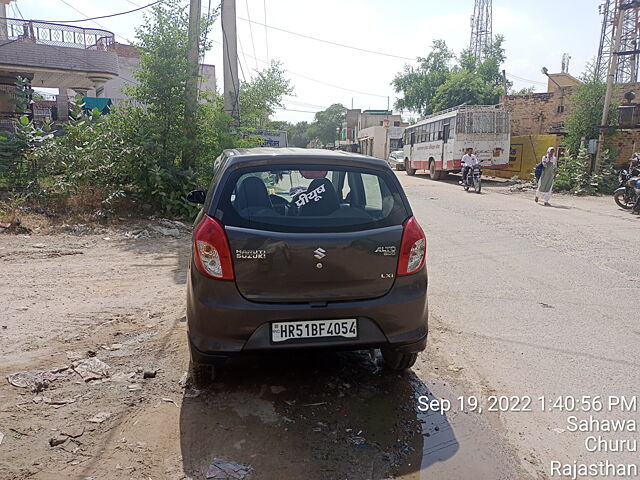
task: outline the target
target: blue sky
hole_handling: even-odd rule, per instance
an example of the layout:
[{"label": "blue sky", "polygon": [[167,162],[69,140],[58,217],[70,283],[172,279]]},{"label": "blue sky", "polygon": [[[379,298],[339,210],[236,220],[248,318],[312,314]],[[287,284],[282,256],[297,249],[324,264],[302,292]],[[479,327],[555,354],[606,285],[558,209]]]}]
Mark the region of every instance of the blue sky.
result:
[{"label": "blue sky", "polygon": [[[469,44],[470,18],[473,11],[474,0],[395,0],[325,0],[321,2],[294,0],[237,0],[237,17],[264,23],[266,9],[266,24],[345,44],[411,58],[428,54],[432,39],[443,39],[458,53]],[[289,121],[312,120],[314,112],[338,102],[357,108],[386,108],[388,95],[392,105],[395,95],[390,82],[406,61],[347,49],[300,38],[286,33],[254,25],[250,29],[247,21],[238,19],[238,33],[242,51],[240,61],[245,78],[255,75],[256,68],[263,68],[267,59],[278,59],[282,61],[295,88],[295,97],[286,98],[288,110],[276,112],[275,118]],[[493,0],[493,32],[504,34],[507,61],[504,66],[507,73],[530,81],[514,80],[516,88],[535,86],[537,91],[545,91],[546,79],[539,71],[545,65],[551,72],[559,71],[563,52],[571,55],[570,72],[577,77],[584,69],[585,63],[597,54],[601,18],[598,14],[599,0]],[[151,2],[146,0],[19,0],[17,4],[24,18],[51,20],[66,20],[83,18],[78,10],[89,16],[98,16],[131,9]],[[135,26],[143,22],[143,13],[136,13],[97,22],[118,35],[118,41],[134,40]],[[216,65],[221,83],[221,32],[218,20],[209,34],[215,44],[204,60]],[[366,93],[356,93],[332,87],[326,83]],[[18,13],[13,5],[8,10],[9,17]],[[210,0],[202,0],[203,10],[207,9]],[[82,25],[97,27],[96,23],[88,22]]]}]

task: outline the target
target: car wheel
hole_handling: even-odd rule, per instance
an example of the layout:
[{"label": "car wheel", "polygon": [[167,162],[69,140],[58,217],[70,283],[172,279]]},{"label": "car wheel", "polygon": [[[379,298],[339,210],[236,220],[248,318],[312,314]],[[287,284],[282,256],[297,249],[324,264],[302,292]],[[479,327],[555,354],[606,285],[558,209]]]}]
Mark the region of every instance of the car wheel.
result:
[{"label": "car wheel", "polygon": [[418,353],[402,353],[390,347],[382,347],[381,351],[385,366],[387,368],[394,371],[403,371],[408,369],[414,365],[417,359]]},{"label": "car wheel", "polygon": [[214,381],[215,377],[215,367],[211,365],[201,364],[196,363],[192,361],[190,367],[191,372],[191,376],[193,383],[196,387],[207,387]]}]

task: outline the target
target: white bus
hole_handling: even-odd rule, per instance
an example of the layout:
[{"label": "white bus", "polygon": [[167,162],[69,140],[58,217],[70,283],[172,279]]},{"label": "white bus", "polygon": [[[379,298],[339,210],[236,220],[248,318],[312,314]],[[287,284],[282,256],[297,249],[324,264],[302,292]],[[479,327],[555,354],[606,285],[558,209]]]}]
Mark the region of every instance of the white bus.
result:
[{"label": "white bus", "polygon": [[448,172],[458,172],[461,168],[461,160],[466,148],[472,147],[477,157],[485,168],[507,168],[509,163],[510,141],[510,130],[509,113],[504,110],[501,105],[490,106],[470,105],[463,105],[433,114],[406,128],[404,135],[404,160],[406,173],[413,176],[417,170],[428,170],[432,179],[437,180],[444,178]]}]

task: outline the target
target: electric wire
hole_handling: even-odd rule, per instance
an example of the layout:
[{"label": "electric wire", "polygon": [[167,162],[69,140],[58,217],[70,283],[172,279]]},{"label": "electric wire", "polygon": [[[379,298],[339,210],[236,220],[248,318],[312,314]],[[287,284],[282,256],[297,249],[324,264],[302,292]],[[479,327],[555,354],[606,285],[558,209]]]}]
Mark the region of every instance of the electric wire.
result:
[{"label": "electric wire", "polygon": [[[70,4],[65,0],[59,0],[63,3],[78,13],[86,18],[90,17],[72,5]],[[129,44],[133,44],[133,42],[129,39],[128,38],[118,34],[115,32],[113,32],[114,34],[123,39]],[[111,31],[109,29],[95,20],[90,20],[101,28],[107,31]]]},{"label": "electric wire", "polygon": [[287,30],[277,27],[254,21],[240,17],[237,17],[241,20],[267,28],[279,31],[300,37],[332,45],[354,50],[378,55],[410,61],[415,61],[416,57],[412,58],[388,53],[371,50],[344,44],[299,33]]},{"label": "electric wire", "polygon": [[[237,36],[238,44],[247,69],[247,71],[249,74],[249,78],[251,78],[250,72],[250,68],[246,58],[241,40],[240,36],[238,34]],[[244,81],[246,82],[246,77],[244,73],[244,69],[242,67],[242,61],[238,57],[238,61]]]},{"label": "electric wire", "polygon": [[264,23],[265,25],[264,32],[265,30],[265,37],[266,57],[268,62],[270,62],[269,50],[268,39],[267,18],[266,1],[267,0],[263,0]]},{"label": "electric wire", "polygon": [[[294,71],[287,69],[287,72],[313,82],[317,83],[337,89],[353,93],[369,96],[383,98],[387,99],[388,95],[381,95],[343,87],[316,79]],[[262,63],[269,64],[265,60],[257,58],[247,54],[248,57],[253,58]],[[214,41],[214,43],[221,44],[220,42]]]},{"label": "electric wire", "polygon": [[[254,55],[254,59],[257,55],[255,47],[254,39],[252,27],[252,23],[250,19],[250,15],[248,3],[248,0],[245,0],[246,9],[247,11],[247,15],[249,19],[249,25],[251,40]],[[256,61],[256,71],[258,68],[257,59]]]},{"label": "electric wire", "polygon": [[510,73],[506,73],[506,76],[520,81],[533,83],[545,86],[547,85],[546,83],[521,77]]},{"label": "electric wire", "polygon": [[24,17],[18,5],[18,1],[16,0],[14,4],[15,8],[20,16],[20,18],[24,20]]},{"label": "electric wire", "polygon": [[315,114],[319,112],[317,111],[301,110],[285,108],[286,107],[274,107],[275,110],[288,111],[292,112],[305,113],[311,113]]},{"label": "electric wire", "polygon": [[102,19],[115,17],[132,13],[148,8],[160,3],[164,0],[159,0],[144,6],[139,7],[135,9],[117,13],[106,15],[88,18],[83,19],[67,20],[35,20],[50,23],[78,23]]}]

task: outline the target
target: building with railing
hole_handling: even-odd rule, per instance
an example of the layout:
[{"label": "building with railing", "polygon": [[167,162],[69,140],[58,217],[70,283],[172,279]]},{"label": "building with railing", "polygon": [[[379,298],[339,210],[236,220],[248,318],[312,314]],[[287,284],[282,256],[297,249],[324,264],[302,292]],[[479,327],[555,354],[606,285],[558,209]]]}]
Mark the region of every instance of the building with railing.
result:
[{"label": "building with railing", "polygon": [[119,72],[117,55],[109,47],[115,43],[114,34],[110,31],[40,21],[6,18],[6,6],[11,0],[0,0],[0,117],[13,116],[15,109],[11,97],[17,76],[29,79],[33,88],[57,88],[60,92],[56,100],[57,115],[62,118],[68,117],[68,99],[66,93],[68,89],[85,95],[89,90],[98,89],[108,81],[118,77]]}]

